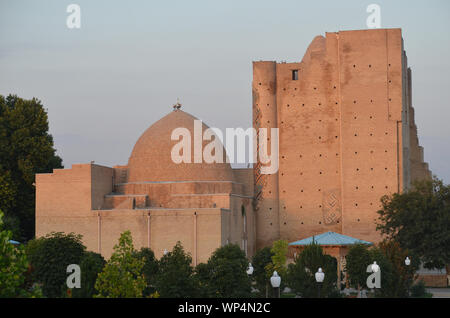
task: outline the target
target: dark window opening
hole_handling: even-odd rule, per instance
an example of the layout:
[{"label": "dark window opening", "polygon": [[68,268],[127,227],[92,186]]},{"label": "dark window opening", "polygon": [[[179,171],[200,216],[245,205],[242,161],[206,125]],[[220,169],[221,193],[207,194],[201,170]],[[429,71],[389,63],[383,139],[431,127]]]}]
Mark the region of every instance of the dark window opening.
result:
[{"label": "dark window opening", "polygon": [[292,70],[292,80],[298,80],[298,70]]}]

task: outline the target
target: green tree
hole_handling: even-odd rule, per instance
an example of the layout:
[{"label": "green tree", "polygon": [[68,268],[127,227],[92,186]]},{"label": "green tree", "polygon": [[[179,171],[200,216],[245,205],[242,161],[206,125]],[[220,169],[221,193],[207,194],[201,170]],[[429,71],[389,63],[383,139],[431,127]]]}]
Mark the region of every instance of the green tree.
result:
[{"label": "green tree", "polygon": [[81,240],[82,236],[72,233],[66,234],[59,232],[53,232],[43,237],[29,241],[26,247],[26,253],[32,267],[32,276],[35,281],[42,284],[42,289],[45,297],[64,297],[68,291],[66,283],[67,275],[67,266],[71,264],[80,264],[80,261],[86,249]]},{"label": "green tree", "polygon": [[262,296],[268,297],[268,292],[270,288],[270,284],[269,280],[272,273],[269,274],[266,270],[267,265],[272,264],[272,257],[275,254],[271,251],[271,247],[266,247],[261,249],[254,254],[252,261],[252,266],[254,267],[254,271],[252,277],[256,283],[256,287],[259,292],[259,296],[264,297]]},{"label": "green tree", "polygon": [[279,287],[284,288],[285,277],[287,268],[286,267],[288,248],[288,242],[285,240],[278,240],[273,243],[271,250],[272,254],[271,263],[267,264],[265,268],[267,273],[268,277],[271,277],[274,271],[276,271],[282,279],[282,286]]},{"label": "green tree", "polygon": [[35,189],[33,184],[35,180],[35,173],[51,172],[53,168],[62,168],[62,159],[55,154],[52,136],[48,133],[49,127],[47,114],[40,101],[34,98],[30,100],[25,100],[13,95],[5,97],[0,95],[0,208],[4,209],[6,228],[13,231],[14,239],[22,241],[31,239],[34,235],[35,225]]},{"label": "green tree", "polygon": [[[379,265],[381,272],[381,288],[374,288],[372,291],[376,297],[391,298],[396,297],[395,290],[396,292],[396,280],[394,272],[393,265],[389,260],[385,254],[384,251],[377,247],[373,247],[369,249],[369,254],[371,261],[371,263],[375,262]],[[366,279],[372,273],[366,273]],[[366,266],[366,272],[367,270],[367,264]]]},{"label": "green tree", "polygon": [[363,244],[357,244],[350,247],[346,257],[345,271],[347,275],[347,279],[350,286],[355,288],[359,290],[366,287],[367,278],[369,274],[366,272],[367,266],[373,263],[371,256],[369,252],[368,246]]},{"label": "green tree", "polygon": [[0,298],[27,297],[40,297],[41,293],[39,289],[33,289],[28,286],[26,279],[29,266],[23,246],[15,246],[9,242],[12,235],[11,231],[2,229],[3,225],[3,213],[0,209]]},{"label": "green tree", "polygon": [[319,285],[315,279],[315,274],[320,267],[325,274],[323,283],[321,283],[321,297],[335,297],[339,295],[337,287],[337,260],[332,256],[324,254],[321,246],[314,243],[307,246],[304,249],[296,259],[294,263],[288,266],[287,281],[288,286],[297,294],[305,298],[313,298],[318,296],[319,290]]},{"label": "green tree", "polygon": [[158,261],[155,257],[154,253],[151,249],[147,248],[141,248],[137,253],[137,257],[144,259],[144,265],[142,271],[144,275],[146,283],[146,287],[144,290],[144,296],[147,297],[156,292],[155,286],[155,279],[158,272]]},{"label": "green tree", "polygon": [[[268,281],[273,274],[275,270],[281,278],[280,291],[284,289],[286,281],[286,273],[287,267],[286,267],[288,248],[288,242],[285,240],[278,240],[274,241],[270,250],[272,254],[271,258],[271,262],[266,265],[265,269]],[[268,290],[270,294],[276,291],[271,288],[270,286]]]},{"label": "green tree", "polygon": [[217,249],[216,249],[207,262],[206,267],[200,265],[199,273],[200,285],[206,287],[210,297],[219,298],[234,298],[251,297],[251,281],[246,272],[248,265],[248,261],[245,254],[237,244],[228,244]]},{"label": "green tree", "polygon": [[95,284],[99,273],[101,272],[106,263],[103,257],[99,254],[94,252],[89,251],[84,253],[79,264],[81,272],[81,288],[72,288],[72,297],[77,298],[91,298],[99,292],[95,288]]},{"label": "green tree", "polygon": [[[380,250],[385,256],[391,265],[392,273],[392,280],[391,287],[387,294],[390,297],[408,297],[415,278],[415,273],[419,266],[419,262],[417,258],[412,257],[407,250],[403,250],[398,242],[392,241],[383,241],[378,246]],[[405,260],[408,255],[411,259],[411,263],[409,266],[405,265]]]},{"label": "green tree", "polygon": [[211,275],[211,271],[210,266],[206,263],[199,263],[195,268],[194,274],[195,282],[198,288],[198,292],[197,292],[196,296],[202,298],[209,298],[214,297],[214,296],[216,292],[213,285],[210,284],[209,280]]},{"label": "green tree", "polygon": [[422,260],[426,268],[440,268],[450,263],[450,185],[444,185],[442,181],[434,177],[433,180],[427,180],[415,183],[413,188],[402,193],[395,193],[390,196],[385,196],[381,198],[382,205],[382,209],[378,211],[379,215],[379,222],[377,225],[377,230],[386,235],[388,239],[397,241],[403,249],[407,249]]},{"label": "green tree", "polygon": [[164,298],[187,298],[196,297],[198,294],[198,287],[197,282],[194,276],[194,270],[191,265],[192,259],[190,255],[185,252],[180,242],[177,242],[172,251],[163,256],[159,261],[158,273],[155,280],[155,287],[160,296]]},{"label": "green tree", "polygon": [[130,231],[126,231],[121,234],[118,244],[114,246],[114,251],[101,273],[99,273],[95,284],[95,288],[99,293],[94,297],[119,298],[135,298],[143,296],[143,292],[146,286],[145,278],[142,272],[145,262],[143,258],[137,255],[133,245],[132,237]]}]

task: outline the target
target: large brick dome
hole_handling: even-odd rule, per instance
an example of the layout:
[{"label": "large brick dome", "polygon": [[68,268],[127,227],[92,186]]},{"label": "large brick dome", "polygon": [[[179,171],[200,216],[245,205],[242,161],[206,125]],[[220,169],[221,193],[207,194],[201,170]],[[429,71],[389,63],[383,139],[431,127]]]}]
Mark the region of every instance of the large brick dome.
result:
[{"label": "large brick dome", "polygon": [[[147,182],[170,181],[233,181],[233,175],[231,167],[229,163],[215,163],[209,164],[203,161],[202,163],[194,163],[194,120],[198,119],[182,110],[174,110],[148,128],[141,136],[136,143],[134,147],[128,162],[129,173],[128,182]],[[191,137],[191,163],[174,163],[171,157],[171,153],[173,146],[180,142],[171,140],[172,131],[177,128],[186,128],[190,131]],[[203,123],[202,128],[203,133],[209,127]],[[203,141],[203,150],[206,145],[211,141]],[[222,145],[224,156],[226,156],[225,150]]]}]

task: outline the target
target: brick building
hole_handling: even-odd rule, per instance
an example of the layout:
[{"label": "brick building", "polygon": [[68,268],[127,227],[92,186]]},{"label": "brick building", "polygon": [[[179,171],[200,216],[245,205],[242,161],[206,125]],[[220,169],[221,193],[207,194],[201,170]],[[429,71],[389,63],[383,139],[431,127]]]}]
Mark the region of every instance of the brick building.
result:
[{"label": "brick building", "polygon": [[413,180],[431,177],[427,164],[423,162],[423,150],[418,143],[411,96],[411,72],[408,68],[400,28],[329,33],[315,38],[300,63],[253,62],[253,128],[279,128],[279,170],[276,174],[262,175],[260,162],[248,169],[232,169],[229,163],[174,163],[170,156],[174,142],[170,133],[176,128],[183,127],[194,133],[194,117],[177,108],[147,129],[137,142],[126,166],[105,167],[94,164],[73,165],[71,169],[55,169],[53,173],[36,175],[36,235],[41,236],[52,231],[81,233],[88,249],[110,256],[121,232],[130,229],[136,247],[151,247],[158,258],[178,241],[192,254],[194,264],[206,261],[213,250],[229,242],[239,244],[248,255],[280,238],[294,241],[324,232],[331,231],[373,242],[380,240],[374,222],[381,195],[406,190]]}]

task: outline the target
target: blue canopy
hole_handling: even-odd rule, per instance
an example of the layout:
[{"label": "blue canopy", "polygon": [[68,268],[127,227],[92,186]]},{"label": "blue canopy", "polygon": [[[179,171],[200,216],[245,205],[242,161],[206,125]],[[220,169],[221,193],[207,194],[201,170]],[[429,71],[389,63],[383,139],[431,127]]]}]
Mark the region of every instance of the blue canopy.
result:
[{"label": "blue canopy", "polygon": [[12,240],[9,240],[9,243],[16,245],[19,245],[20,243],[20,242]]},{"label": "blue canopy", "polygon": [[326,232],[321,234],[309,237],[295,242],[289,243],[290,246],[300,246],[309,245],[313,243],[313,242],[319,245],[340,246],[352,245],[357,244],[362,244],[373,245],[373,243],[348,236],[333,232]]}]

